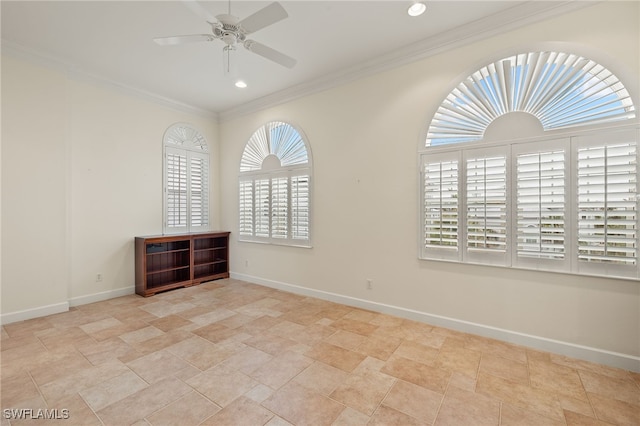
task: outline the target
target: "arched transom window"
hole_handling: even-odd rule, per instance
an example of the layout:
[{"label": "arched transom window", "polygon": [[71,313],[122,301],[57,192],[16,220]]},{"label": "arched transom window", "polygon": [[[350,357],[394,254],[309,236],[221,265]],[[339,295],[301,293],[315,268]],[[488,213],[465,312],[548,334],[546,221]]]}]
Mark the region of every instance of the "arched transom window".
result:
[{"label": "arched transom window", "polygon": [[482,140],[486,128],[497,118],[511,112],[524,112],[535,116],[546,130],[629,119],[635,117],[635,110],[629,94],[618,78],[602,65],[578,55],[558,52],[534,52],[515,55],[485,66],[470,75],[457,85],[440,105],[429,127],[426,146]]},{"label": "arched transom window", "polygon": [[639,253],[638,144],[640,129],[632,100],[626,88],[606,67],[578,55],[555,52],[535,52],[516,55],[480,68],[461,81],[442,102],[429,125],[424,147],[420,152],[422,240],[420,258],[636,279],[640,278]]},{"label": "arched transom window", "polygon": [[311,201],[311,174],[312,168],[309,148],[300,132],[288,123],[274,121],[261,126],[251,137],[245,146],[240,165],[239,188],[239,237],[241,241],[249,241],[309,247],[311,243],[311,223],[310,219]]}]

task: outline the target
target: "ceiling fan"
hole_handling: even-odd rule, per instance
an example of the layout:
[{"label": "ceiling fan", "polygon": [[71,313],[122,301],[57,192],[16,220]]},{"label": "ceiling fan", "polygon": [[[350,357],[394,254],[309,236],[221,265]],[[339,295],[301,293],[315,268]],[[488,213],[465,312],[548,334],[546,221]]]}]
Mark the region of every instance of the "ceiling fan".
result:
[{"label": "ceiling fan", "polygon": [[223,51],[225,62],[225,72],[229,68],[231,52],[240,44],[249,51],[288,68],[293,68],[297,60],[254,40],[246,39],[248,35],[288,17],[286,10],[276,1],[242,20],[231,14],[230,0],[228,13],[215,16],[210,13],[198,2],[185,0],[185,5],[198,15],[206,20],[212,30],[212,34],[198,34],[153,38],[158,45],[176,45],[194,42],[222,40],[225,44]]}]

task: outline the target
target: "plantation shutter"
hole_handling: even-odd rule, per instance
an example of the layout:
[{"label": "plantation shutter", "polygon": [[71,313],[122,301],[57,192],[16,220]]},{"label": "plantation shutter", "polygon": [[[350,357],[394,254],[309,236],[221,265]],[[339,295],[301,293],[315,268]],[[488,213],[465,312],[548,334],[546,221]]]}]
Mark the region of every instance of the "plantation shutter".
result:
[{"label": "plantation shutter", "polygon": [[638,159],[637,144],[631,131],[627,137],[625,133],[600,141],[594,138],[583,138],[577,150],[577,182],[578,198],[577,205],[578,227],[578,265],[581,271],[586,272],[617,270],[615,275],[630,276],[637,276],[638,250],[638,208],[637,165]]},{"label": "plantation shutter", "polygon": [[189,188],[190,212],[191,226],[190,231],[206,230],[208,228],[209,208],[209,192],[208,157],[207,155],[194,152],[188,152],[189,162]]},{"label": "plantation shutter", "polygon": [[568,175],[567,168],[569,144],[568,140],[555,140],[544,143],[523,144],[514,146],[516,175],[515,186],[516,209],[515,220],[516,255],[514,261],[515,266],[531,267],[548,270],[567,270],[571,267],[567,251],[567,240],[566,217],[568,213],[567,192],[567,183]]},{"label": "plantation shutter", "polygon": [[286,239],[288,236],[288,202],[289,198],[288,191],[288,177],[279,177],[271,179],[271,238]]},{"label": "plantation shutter", "polygon": [[266,238],[270,237],[270,216],[271,212],[270,205],[270,179],[256,179],[254,185],[255,199],[254,203],[255,237]]},{"label": "plantation shutter", "polygon": [[253,188],[253,181],[249,180],[240,180],[239,201],[239,234],[242,236],[253,236],[254,232],[254,227]]},{"label": "plantation shutter", "polygon": [[465,256],[468,261],[503,265],[507,264],[508,255],[507,246],[508,213],[507,208],[507,161],[505,149],[485,149],[465,151],[466,183],[466,247]]},{"label": "plantation shutter", "polygon": [[305,174],[306,175],[294,176],[291,177],[291,237],[295,240],[308,240],[310,233],[309,227],[310,225],[310,199],[309,195],[310,187],[309,176]]},{"label": "plantation shutter", "polygon": [[459,216],[460,207],[459,186],[459,155],[431,155],[422,157],[422,179],[423,185],[422,204],[423,240],[422,249],[424,257],[444,259],[454,259],[459,260],[460,256]]},{"label": "plantation shutter", "polygon": [[188,207],[187,198],[188,193],[187,186],[187,156],[185,151],[173,150],[168,149],[165,156],[166,166],[166,181],[165,195],[166,199],[166,226],[176,232],[187,229],[187,211]]}]

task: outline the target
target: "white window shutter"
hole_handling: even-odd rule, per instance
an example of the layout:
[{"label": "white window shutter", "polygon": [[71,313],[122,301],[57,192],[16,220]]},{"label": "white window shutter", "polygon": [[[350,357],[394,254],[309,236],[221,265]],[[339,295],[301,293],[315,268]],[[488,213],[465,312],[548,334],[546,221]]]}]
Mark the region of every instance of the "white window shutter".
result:
[{"label": "white window shutter", "polygon": [[515,224],[515,256],[513,260],[514,266],[539,269],[569,271],[570,261],[568,250],[569,233],[567,227],[567,217],[570,213],[567,193],[569,173],[567,169],[569,157],[569,140],[551,140],[553,141],[519,144],[513,147],[515,174],[515,199],[516,207],[514,220]]},{"label": "white window shutter", "polygon": [[186,152],[167,149],[165,157],[166,165],[166,185],[165,189],[166,205],[166,227],[176,232],[180,232],[187,229],[188,188],[187,173],[187,159]]},{"label": "white window shutter", "polygon": [[291,176],[291,237],[295,240],[309,240],[310,232],[310,180],[308,175],[304,174],[299,176]]},{"label": "white window shutter", "polygon": [[255,236],[261,238],[270,238],[270,229],[271,225],[270,216],[271,212],[270,203],[270,179],[256,179],[254,185],[255,200],[254,203],[254,216]]},{"label": "white window shutter", "polygon": [[254,227],[253,186],[253,181],[249,180],[240,180],[239,201],[239,233],[241,236],[250,237],[254,235]]},{"label": "white window shutter", "polygon": [[465,152],[465,180],[466,202],[465,216],[466,232],[466,242],[464,256],[467,261],[489,264],[507,265],[509,256],[507,248],[508,228],[508,206],[507,202],[508,180],[508,168],[506,150],[502,148],[488,148],[486,149],[470,150]]},{"label": "white window shutter", "polygon": [[583,272],[594,273],[604,273],[625,276],[637,276],[638,254],[638,201],[637,168],[638,158],[637,143],[631,131],[627,137],[624,133],[615,137],[601,138],[582,138],[577,149],[577,188],[578,266]]},{"label": "white window shutter", "polygon": [[288,178],[286,177],[279,177],[271,179],[271,238],[284,239],[288,238],[288,233],[289,213],[288,215],[289,205]]},{"label": "white window shutter", "polygon": [[192,152],[189,152],[189,181],[190,221],[190,231],[196,231],[208,229],[209,223],[209,189],[208,156]]},{"label": "white window shutter", "polygon": [[460,193],[460,159],[456,152],[456,155],[435,155],[423,156],[422,163],[422,182],[423,186],[422,201],[423,206],[422,213],[423,236],[422,247],[422,257],[427,258],[460,260],[460,219],[459,215],[461,202]]}]

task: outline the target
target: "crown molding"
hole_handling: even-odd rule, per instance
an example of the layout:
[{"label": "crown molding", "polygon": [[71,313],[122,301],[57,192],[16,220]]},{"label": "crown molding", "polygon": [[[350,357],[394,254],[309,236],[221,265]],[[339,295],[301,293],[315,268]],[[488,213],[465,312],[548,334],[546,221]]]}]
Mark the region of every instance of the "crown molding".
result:
[{"label": "crown molding", "polygon": [[102,76],[90,73],[80,69],[76,66],[49,55],[34,50],[4,39],[2,39],[1,50],[2,48],[2,55],[15,58],[57,71],[65,75],[72,80],[88,83],[156,104],[184,113],[200,116],[207,119],[218,120],[218,113],[195,107],[191,105],[131,86],[107,78]]},{"label": "crown molding", "polygon": [[460,47],[528,25],[599,3],[602,0],[584,0],[538,1],[533,0],[461,26],[407,46],[372,60],[328,74],[320,78],[285,89],[218,113],[220,121],[228,121],[252,113],[351,82],[365,77],[396,68]]}]

